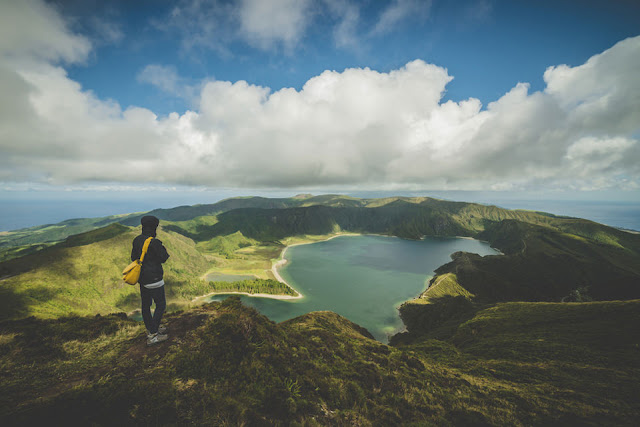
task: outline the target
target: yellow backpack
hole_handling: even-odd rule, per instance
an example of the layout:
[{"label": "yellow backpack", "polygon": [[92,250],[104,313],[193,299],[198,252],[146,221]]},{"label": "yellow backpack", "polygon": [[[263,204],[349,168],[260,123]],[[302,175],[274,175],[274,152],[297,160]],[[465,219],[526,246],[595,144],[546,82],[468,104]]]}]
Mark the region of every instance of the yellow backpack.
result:
[{"label": "yellow backpack", "polygon": [[142,263],[148,250],[149,245],[153,237],[149,237],[149,238],[145,240],[140,258],[134,261],[125,268],[122,273],[123,275],[123,281],[131,285],[135,285],[138,281],[140,276]]}]

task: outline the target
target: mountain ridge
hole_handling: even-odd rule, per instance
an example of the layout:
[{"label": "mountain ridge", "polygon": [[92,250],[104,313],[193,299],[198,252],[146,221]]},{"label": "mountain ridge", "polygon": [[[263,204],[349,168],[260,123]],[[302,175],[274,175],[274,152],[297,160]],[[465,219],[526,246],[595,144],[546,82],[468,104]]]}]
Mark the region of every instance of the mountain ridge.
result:
[{"label": "mountain ridge", "polygon": [[[256,203],[264,207],[244,207],[180,221],[162,220],[158,235],[171,248],[172,262],[167,265],[169,342],[146,349],[144,326],[119,312],[140,300],[135,288],[119,283],[119,272],[128,260],[131,240],[141,230],[115,222],[52,242],[31,241],[41,249],[0,263],[0,374],[0,422],[7,425],[43,423],[130,424],[389,425],[409,424],[446,425],[635,425],[640,419],[640,407],[635,397],[640,370],[637,354],[640,343],[640,237],[589,221],[526,211],[509,211],[497,207],[429,199],[352,199],[333,195],[295,200],[308,206],[277,207],[288,202],[261,199],[227,202],[226,206]],[[232,297],[221,303],[190,306],[191,296],[207,294],[218,287],[201,279],[207,271],[264,273],[288,242],[310,237],[306,234],[344,232],[374,232],[417,239],[425,235],[460,235],[487,240],[503,254],[482,257],[460,251],[438,269],[423,295],[400,306],[400,314],[408,330],[393,336],[388,346],[372,339],[367,330],[332,312],[314,312],[277,324]],[[198,207],[171,212],[177,219],[203,211]],[[90,224],[77,219],[73,227]]]},{"label": "mountain ridge", "polygon": [[[461,288],[473,296],[476,304],[509,300],[542,301],[570,300],[578,293],[582,299],[640,299],[640,236],[624,232],[590,221],[468,203],[425,198],[358,199],[336,195],[325,195],[293,199],[270,199],[254,197],[223,200],[218,204],[179,208],[168,215],[194,217],[183,221],[162,220],[161,234],[178,248],[191,248],[177,253],[169,267],[169,277],[181,290],[175,295],[183,305],[198,295],[210,293],[212,289],[234,289],[232,285],[214,287],[203,280],[207,271],[218,271],[226,274],[249,275],[261,279],[273,279],[270,267],[290,238],[302,235],[330,235],[341,232],[383,234],[415,239],[427,236],[464,236],[485,240],[505,254],[498,257],[480,257],[469,254],[456,254],[451,262],[439,268],[433,280],[438,280],[438,275],[454,273]],[[129,258],[125,253],[128,242],[109,243],[133,228],[114,222],[101,228],[70,236],[56,243],[33,241],[38,248],[24,254],[16,250],[18,257],[0,262],[0,277],[5,277],[3,291],[12,300],[25,293],[25,286],[35,289],[26,299],[37,305],[39,296],[36,289],[21,275],[28,274],[44,283],[58,282],[61,274],[52,269],[43,275],[29,271],[74,248],[95,247],[92,253],[108,252],[120,244],[119,255],[101,263],[96,254],[92,260],[103,278],[98,292],[118,289],[118,271]],[[70,281],[92,277],[86,267],[76,263],[77,273],[65,272]],[[419,304],[412,309],[405,303],[400,312],[434,310],[435,304]],[[194,216],[204,211],[242,206],[213,215]],[[123,301],[135,302],[135,294],[128,292]],[[77,219],[73,226],[87,223]],[[125,307],[113,305],[113,310]]]}]

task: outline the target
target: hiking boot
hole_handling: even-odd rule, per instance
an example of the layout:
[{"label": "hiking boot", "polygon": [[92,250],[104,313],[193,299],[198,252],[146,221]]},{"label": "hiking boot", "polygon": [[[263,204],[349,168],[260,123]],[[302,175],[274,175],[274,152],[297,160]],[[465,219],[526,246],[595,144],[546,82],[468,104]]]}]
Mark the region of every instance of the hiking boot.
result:
[{"label": "hiking boot", "polygon": [[160,342],[164,341],[168,339],[168,335],[164,335],[157,333],[153,334],[151,334],[147,335],[147,345],[149,346],[154,345]]},{"label": "hiking boot", "polygon": [[[162,335],[167,335],[167,328],[166,326],[161,324],[158,328],[158,330],[157,332]],[[146,334],[151,335],[150,331],[148,329]]]}]

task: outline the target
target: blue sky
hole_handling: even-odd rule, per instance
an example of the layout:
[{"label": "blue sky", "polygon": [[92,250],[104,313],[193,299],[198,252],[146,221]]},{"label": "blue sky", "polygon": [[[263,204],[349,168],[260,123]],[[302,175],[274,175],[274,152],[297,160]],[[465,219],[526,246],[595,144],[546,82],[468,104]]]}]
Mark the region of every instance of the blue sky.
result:
[{"label": "blue sky", "polygon": [[640,182],[640,3],[632,1],[375,1],[302,0],[56,1],[29,0],[0,3],[0,155],[0,192],[66,189],[101,192],[162,189],[316,191],[513,191],[615,192],[637,198]]},{"label": "blue sky", "polygon": [[[276,90],[286,87],[301,89],[306,81],[326,70],[369,67],[384,73],[399,68],[416,58],[447,68],[454,79],[448,86],[444,100],[460,101],[474,96],[486,104],[496,100],[519,82],[529,82],[532,90],[542,90],[544,86],[542,75],[548,66],[560,64],[578,65],[621,40],[639,34],[640,5],[631,1],[543,1],[529,2],[465,0],[450,2],[437,1],[373,1],[351,2],[358,17],[350,33],[351,44],[340,43],[333,34],[344,18],[320,2],[308,6],[306,24],[289,44],[286,40],[277,39],[264,46],[245,40],[228,15],[221,29],[210,31],[191,27],[186,30],[171,18],[171,12],[199,5],[204,14],[230,6],[219,6],[219,2],[183,2],[155,1],[126,2],[66,1],[58,4],[59,10],[74,23],[71,27],[97,40],[101,40],[87,62],[68,68],[69,76],[102,98],[113,98],[121,104],[143,106],[161,115],[193,108],[187,100],[177,97],[140,80],[139,75],[149,63],[168,67],[187,83],[196,84],[207,79],[234,81],[241,80]],[[373,32],[384,13],[395,5],[406,10],[386,31]],[[195,40],[198,33],[209,36],[217,41]],[[105,27],[117,34],[105,37]],[[95,26],[96,20],[103,22],[102,26]]]}]

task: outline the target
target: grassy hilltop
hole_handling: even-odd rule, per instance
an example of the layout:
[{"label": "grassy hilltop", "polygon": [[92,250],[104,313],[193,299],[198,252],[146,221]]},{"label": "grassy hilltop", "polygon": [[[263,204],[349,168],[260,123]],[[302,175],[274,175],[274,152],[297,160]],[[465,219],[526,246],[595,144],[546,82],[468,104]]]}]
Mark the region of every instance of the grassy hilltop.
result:
[{"label": "grassy hilltop", "polygon": [[120,316],[68,317],[52,320],[26,319],[0,323],[0,397],[0,421],[5,425],[34,425],[54,420],[58,424],[115,425],[151,424],[242,425],[434,425],[635,425],[640,418],[637,385],[640,369],[638,354],[640,301],[583,303],[502,303],[480,312],[455,330],[450,339],[425,339],[410,345],[388,346],[376,341],[362,328],[331,312],[315,312],[276,325],[234,298],[168,316],[170,340],[159,347],[145,348],[143,326]]},{"label": "grassy hilltop", "polygon": [[[151,211],[163,221],[158,236],[172,253],[164,277],[169,284],[171,342],[147,350],[142,326],[123,315],[138,305],[138,290],[119,281],[141,214],[71,221],[0,235],[0,322],[0,423],[29,424],[49,420],[103,424],[393,425],[414,423],[440,425],[636,425],[640,420],[637,386],[640,374],[640,236],[585,220],[474,204],[423,198],[359,199],[328,195],[285,199],[237,198],[215,204]],[[333,313],[319,311],[277,325],[235,299],[193,308],[192,298],[218,290],[236,290],[282,294],[292,291],[271,278],[270,266],[287,244],[326,237],[341,232],[385,234],[408,238],[427,236],[465,236],[486,240],[503,254],[483,257],[467,253],[453,253],[452,261],[438,268],[428,289],[417,299],[406,302],[399,311],[408,331],[394,336],[388,346],[373,340],[366,330]],[[202,280],[205,275],[253,275],[255,280],[213,283]]]}]

